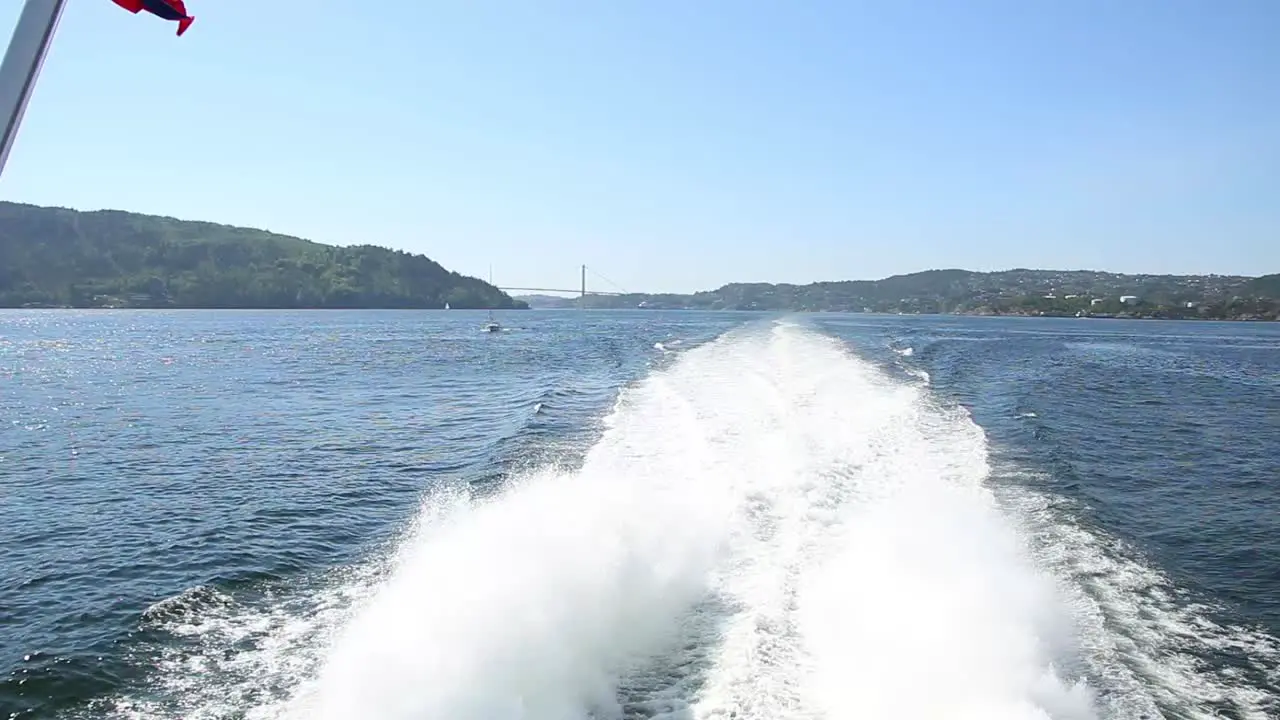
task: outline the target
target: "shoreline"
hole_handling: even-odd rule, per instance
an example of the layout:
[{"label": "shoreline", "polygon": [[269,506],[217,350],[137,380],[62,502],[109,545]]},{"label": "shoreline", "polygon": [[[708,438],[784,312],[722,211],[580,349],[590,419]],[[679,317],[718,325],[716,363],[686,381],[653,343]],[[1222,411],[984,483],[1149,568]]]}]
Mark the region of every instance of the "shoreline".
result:
[{"label": "shoreline", "polygon": [[156,311],[167,312],[179,311],[258,312],[341,312],[364,311],[391,312],[482,312],[486,311],[513,312],[543,311],[564,312],[628,312],[641,313],[664,312],[743,313],[763,314],[772,313],[822,314],[888,317],[964,317],[1084,320],[1113,320],[1199,322],[1280,322],[1280,317],[1220,317],[1208,316],[1186,317],[1161,317],[1149,315],[1122,315],[1106,314],[1084,315],[974,312],[917,313],[872,312],[832,310],[741,309],[725,308],[606,308],[537,307],[503,308],[461,308],[421,307],[415,308],[374,306],[352,307],[270,307],[167,306],[108,307],[42,306],[38,307],[0,306],[0,311],[67,311],[118,312]]}]

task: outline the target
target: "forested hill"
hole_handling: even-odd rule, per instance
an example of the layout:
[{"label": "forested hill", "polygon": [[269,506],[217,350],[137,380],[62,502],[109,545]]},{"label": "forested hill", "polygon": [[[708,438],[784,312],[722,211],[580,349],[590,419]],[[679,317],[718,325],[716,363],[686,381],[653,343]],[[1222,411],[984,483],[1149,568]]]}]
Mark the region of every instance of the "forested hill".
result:
[{"label": "forested hill", "polygon": [[1164,275],[1024,269],[990,272],[951,269],[925,271],[870,281],[817,282],[805,285],[758,283],[734,283],[690,295],[649,295],[587,296],[589,307],[626,307],[793,311],[813,311],[950,314],[1231,319],[1280,319],[1280,274],[1256,277],[1213,275]]},{"label": "forested hill", "polygon": [[45,306],[102,307],[271,308],[441,308],[448,302],[452,308],[509,308],[526,306],[484,281],[447,270],[427,257],[368,245],[335,247],[265,231],[109,210],[91,212],[0,202],[0,307]]}]

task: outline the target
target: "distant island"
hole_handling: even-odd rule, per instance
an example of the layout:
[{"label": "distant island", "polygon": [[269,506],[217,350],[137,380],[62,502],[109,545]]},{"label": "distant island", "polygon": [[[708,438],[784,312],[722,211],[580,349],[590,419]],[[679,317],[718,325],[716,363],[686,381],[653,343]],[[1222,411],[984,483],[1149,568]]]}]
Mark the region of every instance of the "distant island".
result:
[{"label": "distant island", "polygon": [[0,201],[0,307],[327,308],[445,308],[523,308],[528,307],[482,280],[452,272],[425,256],[368,245],[336,247],[266,231],[109,210],[87,212]]},{"label": "distant island", "polygon": [[874,281],[842,281],[805,284],[732,283],[715,290],[688,294],[587,295],[583,298],[565,298],[542,295],[517,297],[534,307],[567,307],[765,311],[993,315],[1121,318],[1249,320],[1280,320],[1280,273],[1259,277],[1211,275],[1134,275],[1093,271],[1013,270],[987,273],[948,268],[901,275]]},{"label": "distant island", "polygon": [[940,314],[1187,319],[1280,320],[1280,273],[1258,277],[1210,275],[1134,275],[1092,271],[1014,270],[987,273],[956,269],[932,270],[875,280],[820,282],[805,284],[735,283],[693,294],[588,295],[577,299],[542,295],[512,297],[485,281],[451,272],[426,256],[369,245],[338,247],[260,230],[110,210],[89,212],[0,201],[0,307],[325,308],[505,308],[554,307]]}]

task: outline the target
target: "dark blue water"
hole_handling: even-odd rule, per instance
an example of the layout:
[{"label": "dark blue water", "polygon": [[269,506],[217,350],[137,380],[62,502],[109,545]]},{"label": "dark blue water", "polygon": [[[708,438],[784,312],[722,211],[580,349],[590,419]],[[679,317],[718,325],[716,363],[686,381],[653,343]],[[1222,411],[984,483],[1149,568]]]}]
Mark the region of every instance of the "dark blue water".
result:
[{"label": "dark blue water", "polygon": [[[404,554],[448,544],[416,538],[460,507],[492,505],[523,523],[522,505],[502,500],[514,487],[602,472],[613,481],[632,481],[686,452],[690,488],[738,462],[723,443],[750,437],[746,449],[779,464],[747,464],[733,471],[767,477],[827,456],[864,486],[879,453],[910,458],[936,445],[940,458],[978,447],[986,464],[980,478],[1075,622],[1059,666],[1094,692],[1088,712],[1056,705],[1051,717],[1280,717],[1280,326],[1255,324],[846,316],[775,318],[744,314],[663,312],[528,312],[505,315],[503,333],[479,333],[480,316],[464,312],[23,312],[0,312],[0,717],[276,717],[312,685],[338,698],[330,668],[348,647],[335,643],[365,604],[391,595],[425,610],[450,588],[407,586]],[[711,699],[745,717],[809,717],[818,694],[787,685],[792,716],[765,712],[758,696],[783,694],[761,678],[754,703],[715,695],[724,660],[621,679],[649,700],[616,711],[630,716],[711,717]],[[910,391],[933,429],[914,439],[889,434],[869,445],[879,404],[897,402],[894,388]],[[495,621],[483,641],[505,663],[514,662],[517,626]],[[558,547],[532,557],[559,572],[594,558]],[[823,545],[805,521],[767,524],[774,536]],[[715,656],[733,634],[725,629],[698,634],[698,658]],[[410,676],[397,691],[414,698],[432,678]],[[961,445],[962,422],[981,427],[980,446]],[[617,535],[622,544],[652,539],[639,527]],[[802,656],[801,630],[778,630]],[[822,337],[835,337],[848,356],[830,355]],[[384,707],[369,717],[419,717]],[[927,688],[930,670],[917,666],[914,681]],[[854,492],[833,511],[859,506]],[[783,435],[795,443],[761,449]],[[498,552],[470,545],[478,559]],[[553,717],[529,710],[508,717]]]}]

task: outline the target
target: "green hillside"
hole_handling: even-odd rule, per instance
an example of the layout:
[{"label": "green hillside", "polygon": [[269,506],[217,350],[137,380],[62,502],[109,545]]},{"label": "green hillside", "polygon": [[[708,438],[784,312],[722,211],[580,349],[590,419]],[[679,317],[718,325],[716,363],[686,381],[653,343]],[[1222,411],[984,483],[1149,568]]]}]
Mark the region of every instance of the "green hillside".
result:
[{"label": "green hillside", "polygon": [[485,282],[449,271],[427,257],[369,245],[334,247],[266,231],[108,210],[91,212],[0,202],[0,307],[47,306],[93,307],[98,306],[242,308],[442,308],[446,302],[455,308],[509,308],[526,306]]},{"label": "green hillside", "polygon": [[1280,300],[1280,273],[1275,274],[1266,275],[1255,278],[1247,284],[1245,290],[1249,295]]}]

